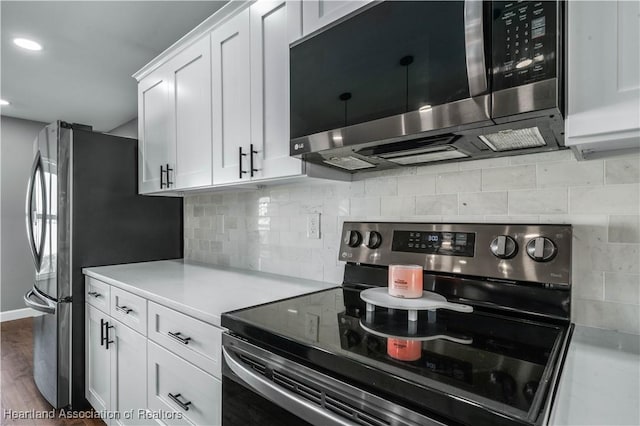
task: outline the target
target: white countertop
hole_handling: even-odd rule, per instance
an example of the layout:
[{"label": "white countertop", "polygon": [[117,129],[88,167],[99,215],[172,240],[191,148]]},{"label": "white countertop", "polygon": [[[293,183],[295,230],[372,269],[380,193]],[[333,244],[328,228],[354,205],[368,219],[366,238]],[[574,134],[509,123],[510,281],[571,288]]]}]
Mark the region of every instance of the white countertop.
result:
[{"label": "white countertop", "polygon": [[259,272],[220,267],[181,260],[162,261],[84,268],[83,273],[94,278],[163,305],[177,310],[211,324],[220,326],[221,313],[339,286],[334,283],[328,283]]},{"label": "white countertop", "polygon": [[612,331],[576,326],[570,344],[550,419],[549,425],[616,425],[640,425],[640,336]]}]

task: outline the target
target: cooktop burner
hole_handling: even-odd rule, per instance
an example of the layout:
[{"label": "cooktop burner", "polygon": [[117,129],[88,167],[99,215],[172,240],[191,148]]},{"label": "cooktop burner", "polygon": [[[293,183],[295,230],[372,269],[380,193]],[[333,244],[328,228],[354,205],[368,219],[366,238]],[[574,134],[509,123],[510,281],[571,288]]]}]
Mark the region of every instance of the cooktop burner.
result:
[{"label": "cooktop burner", "polygon": [[[310,349],[297,351],[305,360],[330,371],[340,370],[338,358],[359,363],[367,367],[370,374],[363,376],[346,367],[347,379],[370,387],[373,371],[403,379],[404,385],[396,388],[400,399],[413,400],[416,385],[423,389],[432,389],[522,419],[527,419],[543,402],[546,385],[552,374],[553,361],[566,334],[566,327],[507,317],[490,312],[459,313],[443,310],[438,311],[435,320],[429,321],[428,312],[419,313],[416,332],[408,332],[406,312],[377,308],[372,318],[348,314],[344,301],[344,289],[337,288],[229,313],[223,317],[223,326],[244,336],[259,336],[268,346],[285,348],[292,352],[296,346]],[[332,360],[319,364],[317,353],[333,354]]]}]

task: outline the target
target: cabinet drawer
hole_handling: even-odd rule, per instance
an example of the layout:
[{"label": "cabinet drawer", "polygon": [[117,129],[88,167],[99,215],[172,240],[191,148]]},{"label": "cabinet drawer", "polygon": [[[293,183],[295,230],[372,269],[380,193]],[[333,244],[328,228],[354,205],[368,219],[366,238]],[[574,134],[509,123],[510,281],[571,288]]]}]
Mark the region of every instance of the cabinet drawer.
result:
[{"label": "cabinet drawer", "polygon": [[147,335],[147,300],[115,287],[112,287],[110,297],[110,308],[111,316],[143,335]]},{"label": "cabinet drawer", "polygon": [[163,420],[166,424],[189,425],[221,425],[221,382],[214,377],[152,342],[148,342],[148,404],[150,410],[158,412],[167,410],[176,414],[167,416]]},{"label": "cabinet drawer", "polygon": [[110,289],[110,285],[85,275],[85,301],[91,305],[97,308],[106,314],[110,313],[109,307]]},{"label": "cabinet drawer", "polygon": [[155,342],[170,350],[216,377],[221,378],[221,346],[222,330],[216,327],[155,303],[149,301],[149,328],[148,337]]}]

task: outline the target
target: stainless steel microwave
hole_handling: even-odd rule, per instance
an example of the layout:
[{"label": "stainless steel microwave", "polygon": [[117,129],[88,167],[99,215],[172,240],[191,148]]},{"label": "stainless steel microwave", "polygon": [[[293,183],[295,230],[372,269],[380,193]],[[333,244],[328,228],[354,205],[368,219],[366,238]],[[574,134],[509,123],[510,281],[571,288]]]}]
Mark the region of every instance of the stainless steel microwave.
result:
[{"label": "stainless steel microwave", "polygon": [[290,46],[290,101],[291,128],[290,153],[307,161],[352,172],[445,161],[455,161],[560,149],[564,147],[564,104],[563,3],[557,1],[390,1],[373,3],[359,12]]}]

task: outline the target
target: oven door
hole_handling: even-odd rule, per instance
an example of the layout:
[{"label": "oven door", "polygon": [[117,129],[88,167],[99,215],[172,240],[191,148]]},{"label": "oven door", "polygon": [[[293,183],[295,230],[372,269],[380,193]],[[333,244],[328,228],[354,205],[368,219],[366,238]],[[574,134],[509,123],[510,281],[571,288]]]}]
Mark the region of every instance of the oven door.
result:
[{"label": "oven door", "polygon": [[360,425],[381,426],[385,425],[404,426],[434,426],[443,424],[365,391],[282,357],[228,334],[223,334],[223,383],[222,410],[223,426],[271,425],[292,426],[318,425],[327,426],[353,426]]},{"label": "oven door", "polygon": [[488,92],[489,59],[484,50],[491,37],[490,2],[467,0],[463,1],[390,1],[376,4],[348,19],[290,46],[291,155],[297,155],[350,145],[402,138],[414,134],[464,128],[490,122],[490,96]]}]

